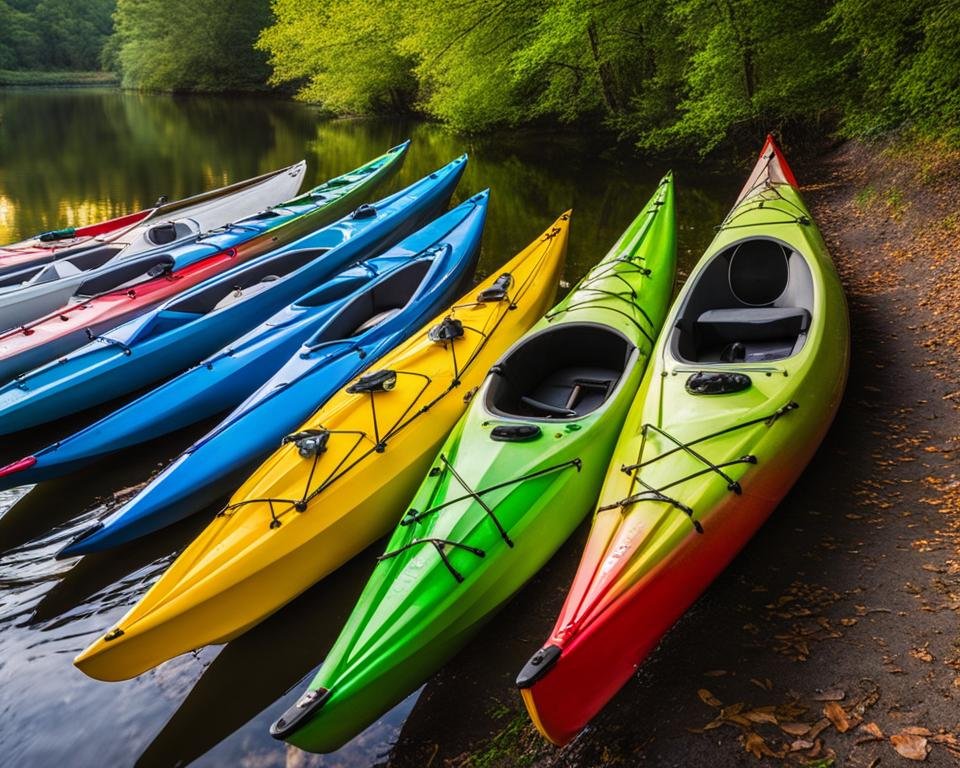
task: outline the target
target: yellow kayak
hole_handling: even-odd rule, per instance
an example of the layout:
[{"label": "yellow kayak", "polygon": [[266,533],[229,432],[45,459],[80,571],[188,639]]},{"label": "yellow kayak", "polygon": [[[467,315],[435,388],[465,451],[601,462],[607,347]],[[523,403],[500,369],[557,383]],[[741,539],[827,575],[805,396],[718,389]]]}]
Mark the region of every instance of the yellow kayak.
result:
[{"label": "yellow kayak", "polygon": [[80,654],[73,662],[87,675],[105,681],[131,678],[164,661],[207,644],[225,642],[258,623],[395,527],[440,447],[496,360],[552,306],[567,246],[570,215],[568,211],[528,247],[381,361],[379,365],[329,400],[243,484],[226,507],[116,626]]}]

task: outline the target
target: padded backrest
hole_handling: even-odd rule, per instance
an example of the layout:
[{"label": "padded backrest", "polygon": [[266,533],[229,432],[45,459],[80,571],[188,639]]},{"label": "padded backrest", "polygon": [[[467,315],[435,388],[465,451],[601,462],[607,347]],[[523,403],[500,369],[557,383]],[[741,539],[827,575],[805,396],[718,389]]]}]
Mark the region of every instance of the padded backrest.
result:
[{"label": "padded backrest", "polygon": [[782,244],[766,239],[755,239],[742,242],[735,247],[729,259],[728,270],[729,287],[734,297],[745,306],[759,307],[771,305],[781,296],[786,289],[789,277],[788,252]]}]

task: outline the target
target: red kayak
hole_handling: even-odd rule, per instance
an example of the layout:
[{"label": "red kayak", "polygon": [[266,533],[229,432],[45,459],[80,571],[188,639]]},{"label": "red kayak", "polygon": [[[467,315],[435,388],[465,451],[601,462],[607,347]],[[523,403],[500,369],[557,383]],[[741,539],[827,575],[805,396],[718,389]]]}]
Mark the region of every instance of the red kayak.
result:
[{"label": "red kayak", "polygon": [[550,636],[521,671],[516,681],[531,718],[544,737],[561,746],[573,738],[635,674],[645,657],[750,539],[802,473],[828,429],[843,394],[849,355],[849,326],[842,287],[823,240],[796,187],[793,175],[773,140],[769,137],[754,171],[711,244],[681,290],[667,320],[613,454],[578,571]]}]

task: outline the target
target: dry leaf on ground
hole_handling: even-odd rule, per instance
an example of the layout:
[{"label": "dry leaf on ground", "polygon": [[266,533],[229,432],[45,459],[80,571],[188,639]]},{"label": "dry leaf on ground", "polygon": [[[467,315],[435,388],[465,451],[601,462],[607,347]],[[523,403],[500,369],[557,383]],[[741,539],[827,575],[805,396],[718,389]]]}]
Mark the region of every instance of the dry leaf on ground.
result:
[{"label": "dry leaf on ground", "polygon": [[905,758],[916,761],[925,761],[930,749],[930,748],[926,737],[920,735],[903,732],[890,737],[891,744],[900,755]]}]

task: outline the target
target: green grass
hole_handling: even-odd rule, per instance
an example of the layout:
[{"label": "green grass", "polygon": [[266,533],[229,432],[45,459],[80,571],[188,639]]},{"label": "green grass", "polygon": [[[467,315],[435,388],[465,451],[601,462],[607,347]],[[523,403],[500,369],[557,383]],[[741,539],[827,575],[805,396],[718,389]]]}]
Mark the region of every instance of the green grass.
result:
[{"label": "green grass", "polygon": [[114,86],[119,85],[119,78],[115,73],[105,72],[71,72],[49,71],[20,71],[0,70],[0,87],[60,86]]}]

